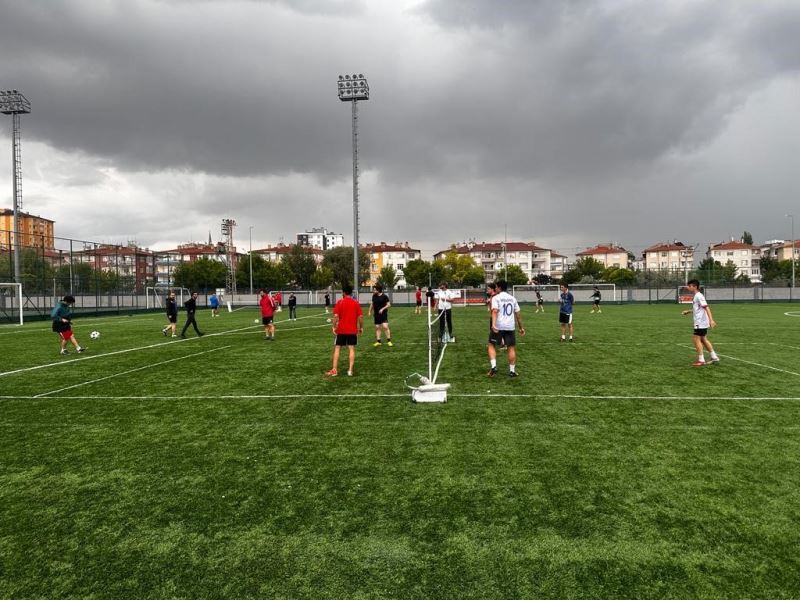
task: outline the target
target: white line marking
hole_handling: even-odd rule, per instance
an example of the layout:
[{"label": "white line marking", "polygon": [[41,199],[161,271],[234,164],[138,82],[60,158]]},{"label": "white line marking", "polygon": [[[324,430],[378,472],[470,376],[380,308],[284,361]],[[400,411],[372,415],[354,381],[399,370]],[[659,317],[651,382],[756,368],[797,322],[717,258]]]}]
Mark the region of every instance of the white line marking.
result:
[{"label": "white line marking", "polygon": [[[111,352],[83,357],[70,360],[61,361],[3,372],[0,372],[0,377],[52,367],[70,364],[81,361],[90,360],[126,353],[153,348],[167,346],[173,344],[195,341],[202,338],[196,337],[191,338],[178,339],[140,347],[132,348]],[[203,335],[205,338],[221,336],[232,332],[241,331],[257,327],[261,327],[260,324],[232,330],[225,332],[221,332]]]},{"label": "white line marking", "polygon": [[788,311],[783,314],[790,317],[800,317],[800,311]]},{"label": "white line marking", "polygon": [[[800,373],[790,371],[764,364],[746,360],[735,357],[728,355],[717,353],[720,357],[752,365],[757,366],[776,371],[800,377]],[[690,347],[683,344],[677,344],[679,346],[693,350],[696,348]]]},{"label": "white line marking", "polygon": [[[503,393],[491,394],[476,394],[456,393],[450,392],[450,397],[473,398],[489,398],[504,399],[509,398],[603,400],[711,401],[800,401],[800,397],[786,396],[769,396],[765,397],[739,396],[650,396],[628,395],[591,395],[569,394],[509,394]],[[333,394],[320,393],[314,394],[239,395],[203,395],[181,396],[109,396],[105,395],[89,396],[64,396],[52,397],[46,399],[73,400],[100,399],[111,400],[228,400],[251,399],[298,399],[331,398],[410,398],[410,394]],[[3,395],[0,399],[9,400],[13,399],[26,400],[37,399],[37,396],[23,396]]]},{"label": "white line marking", "polygon": [[123,372],[110,375],[97,379],[84,382],[63,388],[39,394],[33,398],[40,398],[79,387],[96,383],[117,377],[147,369],[182,360],[230,348],[230,345],[170,359],[156,363],[150,364]]}]

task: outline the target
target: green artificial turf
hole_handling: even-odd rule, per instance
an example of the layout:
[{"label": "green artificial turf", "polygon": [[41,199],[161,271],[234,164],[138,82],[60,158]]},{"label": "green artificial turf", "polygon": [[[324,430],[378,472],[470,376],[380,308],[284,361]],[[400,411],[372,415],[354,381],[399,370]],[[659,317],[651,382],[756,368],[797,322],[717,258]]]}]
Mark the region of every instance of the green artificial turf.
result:
[{"label": "green artificial turf", "polygon": [[[499,377],[487,379],[488,314],[480,307],[453,310],[457,342],[446,349],[438,380],[452,384],[447,405],[412,405],[404,377],[427,369],[426,320],[405,307],[390,310],[394,347],[373,348],[371,325],[360,341],[354,377],[325,378],[334,339],[320,309],[301,308],[295,323],[279,312],[276,342],[263,341],[255,308],[211,318],[206,310],[197,317],[205,337],[174,340],[161,336],[162,315],[76,319],[74,331],[89,352],[61,358],[48,322],[0,328],[0,432],[0,598],[732,598],[797,598],[800,587],[800,317],[796,305],[712,305],[719,327],[709,335],[723,359],[720,365],[692,368],[691,322],[678,305],[607,305],[599,316],[580,304],[575,311],[575,344],[561,343],[553,305],[542,316],[523,306],[527,335],[519,338],[518,379],[508,379],[505,353],[499,352]],[[98,341],[88,339],[91,329],[102,332]]]}]

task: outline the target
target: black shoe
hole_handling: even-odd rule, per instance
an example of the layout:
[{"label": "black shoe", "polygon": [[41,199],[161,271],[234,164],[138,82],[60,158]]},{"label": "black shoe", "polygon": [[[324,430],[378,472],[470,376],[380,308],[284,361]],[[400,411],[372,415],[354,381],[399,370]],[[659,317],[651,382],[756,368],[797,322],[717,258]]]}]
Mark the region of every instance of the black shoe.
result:
[{"label": "black shoe", "polygon": [[198,335],[197,333],[198,337],[201,337],[206,334],[202,333],[198,333]]},{"label": "black shoe", "polygon": [[168,335],[167,330],[168,329],[162,329],[162,332],[165,337]]},{"label": "black shoe", "polygon": [[573,343],[574,341],[574,340],[571,336],[569,339],[569,343]]},{"label": "black shoe", "polygon": [[492,367],[487,374],[488,377],[495,377],[497,373],[498,372],[496,367]]},{"label": "black shoe", "polygon": [[182,333],[181,335],[180,333],[180,337],[183,339],[186,339],[186,335]]},{"label": "black shoe", "polygon": [[514,378],[519,376],[517,372],[515,371],[510,371],[509,373],[509,377]]}]

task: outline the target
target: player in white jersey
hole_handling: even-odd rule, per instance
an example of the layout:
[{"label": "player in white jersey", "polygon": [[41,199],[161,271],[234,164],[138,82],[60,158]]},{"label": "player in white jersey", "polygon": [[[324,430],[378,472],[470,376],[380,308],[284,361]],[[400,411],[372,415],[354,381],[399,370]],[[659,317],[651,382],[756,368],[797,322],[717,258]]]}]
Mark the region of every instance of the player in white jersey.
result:
[{"label": "player in white jersey", "polygon": [[518,326],[521,336],[526,334],[520,316],[520,308],[516,299],[511,295],[507,293],[507,281],[497,281],[497,287],[500,291],[491,298],[491,328],[488,346],[488,353],[490,361],[490,370],[487,376],[494,377],[497,373],[496,347],[504,344],[508,351],[509,371],[509,377],[517,377],[516,366],[516,350],[515,331]]},{"label": "player in white jersey", "polygon": [[706,336],[709,328],[713,328],[717,325],[712,316],[711,310],[704,296],[700,291],[700,283],[696,278],[687,282],[687,286],[690,291],[694,293],[692,309],[682,311],[683,315],[693,314],[693,339],[697,354],[697,360],[691,364],[696,367],[704,366],[706,363],[704,353],[704,349],[709,351],[711,363],[718,363],[719,359],[711,343]]}]

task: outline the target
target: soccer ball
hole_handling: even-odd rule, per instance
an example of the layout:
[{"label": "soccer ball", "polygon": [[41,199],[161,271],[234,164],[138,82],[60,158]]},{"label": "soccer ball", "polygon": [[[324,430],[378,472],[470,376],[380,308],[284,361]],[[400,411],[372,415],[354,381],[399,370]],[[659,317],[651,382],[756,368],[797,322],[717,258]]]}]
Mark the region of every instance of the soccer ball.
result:
[{"label": "soccer ball", "polygon": [[90,334],[90,338],[93,339],[98,339],[100,336],[100,332],[98,331],[92,331]]},{"label": "soccer ball", "polygon": [[259,319],[255,319],[254,322],[254,323],[258,323],[260,322]]},{"label": "soccer ball", "polygon": [[331,323],[332,322],[330,318],[326,319],[327,324],[328,323]]}]

